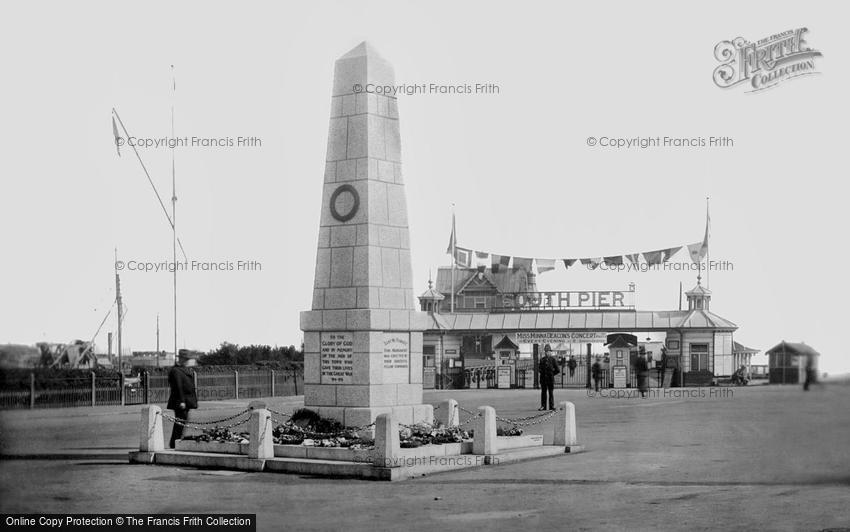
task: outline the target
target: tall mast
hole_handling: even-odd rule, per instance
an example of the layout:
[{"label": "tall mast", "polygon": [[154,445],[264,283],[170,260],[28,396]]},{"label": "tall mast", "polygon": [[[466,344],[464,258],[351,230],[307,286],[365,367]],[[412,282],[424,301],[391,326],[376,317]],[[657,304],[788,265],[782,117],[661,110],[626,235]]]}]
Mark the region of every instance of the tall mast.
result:
[{"label": "tall mast", "polygon": [[123,374],[122,361],[122,335],[123,313],[123,306],[121,293],[120,278],[118,273],[117,258],[117,248],[115,248],[115,273],[116,293],[117,315],[117,342],[118,364],[118,368],[119,374]]},{"label": "tall mast", "polygon": [[706,228],[705,233],[706,255],[706,288],[710,289],[710,278],[709,274],[710,270],[710,246],[708,242],[710,235],[710,231],[709,226],[710,222],[709,207],[709,197],[706,197]]},{"label": "tall mast", "polygon": [[175,153],[176,145],[174,110],[174,102],[176,95],[176,81],[174,75],[174,65],[171,65],[172,77],[171,130],[172,187],[172,240],[173,262],[173,294],[174,316],[174,355],[176,361],[178,353],[178,322],[177,305],[178,301],[177,292],[177,272],[178,272],[176,251],[177,247],[176,224],[176,204],[177,200],[176,189]]},{"label": "tall mast", "polygon": [[160,367],[160,357],[161,353],[160,348],[160,338],[159,317],[159,313],[157,313],[156,318],[156,352],[155,356],[156,362],[156,367]]},{"label": "tall mast", "polygon": [[454,202],[452,205],[452,231],[451,262],[452,266],[451,275],[451,292],[450,311],[453,315],[455,311],[455,293],[456,271],[457,243],[456,232],[455,209]]}]

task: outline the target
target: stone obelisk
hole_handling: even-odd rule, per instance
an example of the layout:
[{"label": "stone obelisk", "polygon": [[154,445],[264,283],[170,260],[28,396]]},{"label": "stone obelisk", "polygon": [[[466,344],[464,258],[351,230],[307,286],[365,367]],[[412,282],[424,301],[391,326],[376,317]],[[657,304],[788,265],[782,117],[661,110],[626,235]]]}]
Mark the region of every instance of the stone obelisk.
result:
[{"label": "stone obelisk", "polygon": [[398,109],[396,98],[374,92],[376,86],[394,85],[394,69],[365,41],[337,60],[335,67],[314,286],[312,310],[301,313],[301,328],[304,332],[305,355],[304,406],[351,427],[371,424],[379,414],[394,413],[399,423],[432,422],[433,407],[422,404],[422,334],[427,314],[417,311],[414,301],[407,210],[401,167]]}]

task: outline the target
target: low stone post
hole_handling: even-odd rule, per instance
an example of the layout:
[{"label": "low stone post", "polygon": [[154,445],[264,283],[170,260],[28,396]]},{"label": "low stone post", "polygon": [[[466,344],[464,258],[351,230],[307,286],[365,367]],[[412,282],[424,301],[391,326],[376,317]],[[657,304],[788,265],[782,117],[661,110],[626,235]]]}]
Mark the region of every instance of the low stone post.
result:
[{"label": "low stone post", "polygon": [[441,402],[439,406],[436,410],[435,416],[437,423],[447,427],[459,426],[458,411],[459,413],[457,400],[452,399],[448,399]]},{"label": "low stone post", "polygon": [[473,454],[478,455],[489,455],[496,454],[497,450],[497,433],[495,408],[488,406],[482,406],[478,408],[479,416],[474,425],[473,450]]},{"label": "low stone post", "polygon": [[258,408],[251,412],[249,423],[249,440],[248,457],[255,459],[262,459],[274,457],[273,441],[273,430],[270,412],[263,408]]},{"label": "low stone post", "polygon": [[577,445],[577,435],[575,417],[575,407],[573,402],[560,402],[560,407],[555,416],[553,445],[562,446],[568,447]]},{"label": "low stone post", "polygon": [[400,465],[396,460],[399,454],[400,447],[398,423],[395,417],[391,414],[381,414],[376,417],[376,422],[374,438],[374,446],[373,465],[381,467],[397,467]]},{"label": "low stone post", "polygon": [[140,451],[153,452],[164,450],[164,441],[162,419],[162,412],[160,407],[155,405],[148,405],[143,407],[141,411],[140,430]]}]

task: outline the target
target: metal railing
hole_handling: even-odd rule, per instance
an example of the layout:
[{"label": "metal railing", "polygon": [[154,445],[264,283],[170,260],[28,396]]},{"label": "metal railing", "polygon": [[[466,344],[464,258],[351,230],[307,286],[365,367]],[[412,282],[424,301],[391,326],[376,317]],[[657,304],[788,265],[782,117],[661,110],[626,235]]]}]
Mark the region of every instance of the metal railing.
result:
[{"label": "metal railing", "polygon": [[[170,392],[167,374],[143,372],[138,379],[127,379],[122,387],[122,380],[118,375],[102,376],[91,375],[72,378],[36,379],[32,373],[28,383],[22,383],[18,386],[0,390],[0,409],[51,408],[156,403],[167,403]],[[303,374],[298,370],[282,370],[250,369],[219,372],[195,371],[196,392],[199,401],[239,399],[279,396],[293,396],[303,392]]]}]

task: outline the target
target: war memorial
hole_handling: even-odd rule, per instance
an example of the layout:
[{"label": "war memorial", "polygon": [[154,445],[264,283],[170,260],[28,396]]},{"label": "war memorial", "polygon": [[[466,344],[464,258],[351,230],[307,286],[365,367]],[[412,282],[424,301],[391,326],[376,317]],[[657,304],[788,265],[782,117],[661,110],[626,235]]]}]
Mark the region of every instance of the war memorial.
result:
[{"label": "war memorial", "polygon": [[[423,403],[423,333],[430,322],[428,313],[417,310],[413,292],[407,211],[402,171],[398,105],[395,97],[363,93],[358,87],[394,84],[393,68],[365,41],[336,61],[315,273],[312,309],[301,313],[301,328],[304,332],[304,406],[354,432],[374,437],[374,445],[367,448],[274,445],[273,426],[283,422],[283,413],[268,409],[266,403],[257,400],[234,418],[246,414],[249,435],[245,443],[178,440],[174,450],[164,448],[163,419],[180,424],[157,406],[145,406],[141,412],[139,451],[130,452],[131,463],[193,466],[386,480],[400,480],[432,472],[500,464],[582,451],[576,432],[575,410],[572,402],[561,402],[557,409],[531,418],[552,422],[552,443],[545,446],[541,435],[498,435],[496,409],[484,405],[463,420],[457,401],[449,398],[436,407]],[[473,436],[457,442],[401,449],[398,430],[417,426],[452,427],[468,424]]]}]

